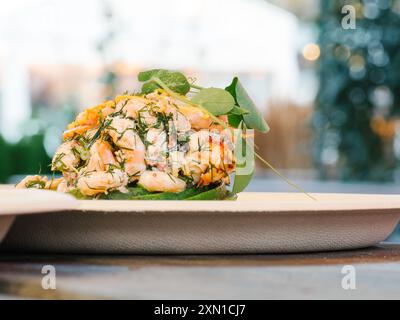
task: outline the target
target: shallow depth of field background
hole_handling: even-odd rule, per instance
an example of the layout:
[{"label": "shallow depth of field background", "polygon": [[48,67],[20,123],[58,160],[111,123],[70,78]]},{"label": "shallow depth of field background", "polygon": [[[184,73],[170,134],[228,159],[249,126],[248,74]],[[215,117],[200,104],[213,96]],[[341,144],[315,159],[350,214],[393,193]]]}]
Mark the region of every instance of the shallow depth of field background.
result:
[{"label": "shallow depth of field background", "polygon": [[[226,86],[234,75],[239,76],[264,114],[271,128],[270,134],[256,136],[261,155],[309,192],[399,193],[400,123],[397,116],[400,110],[400,0],[295,0],[68,0],[0,0],[0,183],[15,183],[22,175],[36,173],[48,174],[51,156],[61,141],[61,132],[79,111],[118,93],[137,88],[136,75],[140,70],[157,67],[180,70],[205,86]],[[292,191],[290,187],[260,164],[249,191]],[[343,30],[341,23],[343,16],[341,10],[344,5],[352,5],[357,10],[356,30]]]}]

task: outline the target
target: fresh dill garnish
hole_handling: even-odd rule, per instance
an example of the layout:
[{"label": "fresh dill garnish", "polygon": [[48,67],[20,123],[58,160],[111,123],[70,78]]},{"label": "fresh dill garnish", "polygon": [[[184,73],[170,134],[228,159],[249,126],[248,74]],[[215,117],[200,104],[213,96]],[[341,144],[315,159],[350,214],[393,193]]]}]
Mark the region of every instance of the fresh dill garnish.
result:
[{"label": "fresh dill garnish", "polygon": [[53,161],[51,165],[52,170],[61,171],[67,170],[68,168],[68,166],[61,160],[65,157],[65,153],[62,152],[62,153],[57,154]]},{"label": "fresh dill garnish", "polygon": [[188,189],[189,188],[193,186],[194,186],[194,179],[192,175],[192,174],[189,176],[185,175],[180,172],[178,176],[178,178],[182,180],[186,183]]},{"label": "fresh dill garnish", "polygon": [[170,179],[174,184],[176,181],[172,175],[168,172],[167,173],[167,174]]},{"label": "fresh dill garnish", "polygon": [[88,149],[90,149],[94,143],[98,140],[104,130],[111,124],[112,120],[113,119],[107,118],[101,122],[100,126],[93,137],[92,138],[89,142],[88,145]]}]

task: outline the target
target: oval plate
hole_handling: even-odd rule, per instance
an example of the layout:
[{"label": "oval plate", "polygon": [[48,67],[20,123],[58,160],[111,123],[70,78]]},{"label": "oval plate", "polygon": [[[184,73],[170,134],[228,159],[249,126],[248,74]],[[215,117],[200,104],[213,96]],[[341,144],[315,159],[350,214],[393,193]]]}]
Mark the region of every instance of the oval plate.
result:
[{"label": "oval plate", "polygon": [[[18,216],[8,234],[0,246],[2,250],[22,252],[121,254],[223,254],[280,253],[342,250],[360,248],[374,245],[386,239],[394,229],[400,218],[400,197],[380,195],[314,194],[318,201],[313,201],[301,194],[289,193],[241,193],[237,201],[74,201],[69,210],[39,214]],[[55,192],[39,191],[46,194]]]}]

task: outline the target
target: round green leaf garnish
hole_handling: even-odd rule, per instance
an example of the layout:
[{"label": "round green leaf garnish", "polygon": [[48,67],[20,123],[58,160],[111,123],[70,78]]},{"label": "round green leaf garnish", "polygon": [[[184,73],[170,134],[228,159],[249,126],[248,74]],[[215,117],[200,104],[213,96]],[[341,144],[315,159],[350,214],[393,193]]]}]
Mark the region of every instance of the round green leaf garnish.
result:
[{"label": "round green leaf garnish", "polygon": [[226,91],[222,89],[216,88],[206,88],[201,90],[192,98],[192,102],[197,104],[201,106],[207,110],[215,116],[224,115],[228,114],[235,106],[235,101],[233,97]]}]

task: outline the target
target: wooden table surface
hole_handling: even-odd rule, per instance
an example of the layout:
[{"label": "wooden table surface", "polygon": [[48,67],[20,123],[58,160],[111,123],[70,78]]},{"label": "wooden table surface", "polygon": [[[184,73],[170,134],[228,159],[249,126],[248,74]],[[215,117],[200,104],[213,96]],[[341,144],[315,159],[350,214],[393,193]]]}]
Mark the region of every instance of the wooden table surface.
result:
[{"label": "wooden table surface", "polygon": [[[395,299],[400,298],[400,245],[385,243],[373,248],[351,251],[324,253],[285,255],[247,255],[225,256],[115,256],[39,255],[8,255],[0,254],[0,299],[16,298],[101,299],[259,299],[297,298],[302,299],[318,298],[325,299],[355,299],[362,298]],[[53,265],[56,271],[56,290],[44,290],[41,285],[43,275],[41,273],[43,265]],[[344,276],[341,272],[344,265],[353,265],[356,272],[356,290],[344,290],[341,285]]]}]

